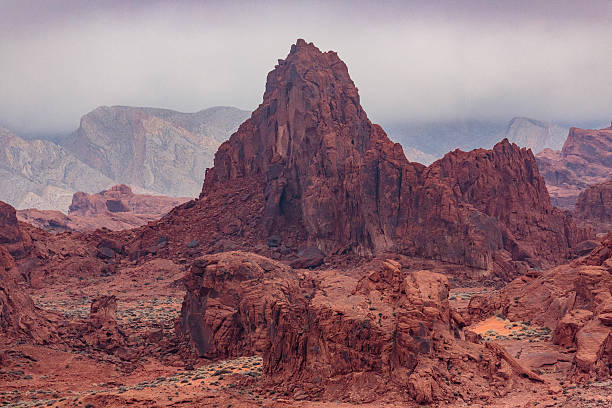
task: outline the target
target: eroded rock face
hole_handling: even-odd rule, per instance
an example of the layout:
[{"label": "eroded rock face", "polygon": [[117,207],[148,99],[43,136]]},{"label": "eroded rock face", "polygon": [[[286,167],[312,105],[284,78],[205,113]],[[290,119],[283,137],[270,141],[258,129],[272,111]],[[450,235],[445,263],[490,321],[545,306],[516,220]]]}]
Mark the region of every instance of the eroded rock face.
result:
[{"label": "eroded rock face", "polygon": [[612,234],[608,234],[601,244],[588,255],[567,265],[560,266],[544,272],[525,275],[513,281],[497,293],[487,296],[476,296],[471,299],[469,306],[470,314],[479,318],[499,312],[505,315],[512,321],[528,320],[550,328],[554,330],[553,342],[564,346],[575,347],[577,351],[574,362],[574,375],[576,379],[605,378],[611,376],[612,358],[612,326],[610,318],[612,310]]},{"label": "eroded rock face", "polygon": [[373,261],[359,273],[366,275],[360,279],[337,270],[297,271],[277,262],[251,253],[230,252],[202,257],[196,262],[187,276],[187,293],[176,329],[198,355],[209,358],[223,358],[263,352],[266,381],[283,391],[330,400],[365,401],[378,398],[390,392],[418,402],[453,400],[459,395],[468,400],[482,396],[502,395],[517,383],[529,387],[522,374],[539,381],[536,375],[523,368],[494,344],[488,347],[464,341],[461,326],[448,304],[448,281],[444,276],[427,271],[403,272],[396,261]]},{"label": "eroded rock face", "polygon": [[612,179],[603,183],[591,185],[583,191],[578,196],[574,210],[575,217],[584,220],[598,232],[608,231],[612,230]]},{"label": "eroded rock face", "polygon": [[0,245],[4,246],[7,250],[13,254],[22,254],[24,250],[23,243],[23,236],[19,226],[16,214],[16,210],[10,205],[0,201]]},{"label": "eroded rock face", "polygon": [[187,291],[183,304],[177,330],[184,339],[188,339],[200,356],[210,358],[223,358],[262,353],[268,344],[268,327],[273,321],[272,310],[275,304],[287,303],[287,293],[296,291],[297,284],[293,271],[288,267],[278,262],[253,254],[236,251],[211,255],[197,260],[193,265],[185,283]]},{"label": "eroded rock face", "polygon": [[[358,93],[345,65],[334,52],[323,53],[312,44],[299,39],[287,56],[269,73],[263,102],[228,141],[221,145],[215,157],[215,166],[207,172],[199,202],[179,208],[143,233],[135,245],[151,249],[160,235],[171,237],[204,236],[210,241],[199,240],[201,249],[212,250],[221,237],[251,248],[265,244],[269,236],[278,236],[281,244],[275,248],[289,248],[273,256],[294,260],[300,248],[315,247],[327,255],[350,254],[365,256],[387,252],[426,257],[482,269],[509,278],[529,265],[537,266],[555,263],[570,256],[570,247],[587,237],[574,226],[570,216],[553,209],[532,153],[505,140],[491,150],[455,151],[428,167],[407,161],[399,144],[392,143],[380,127],[371,123],[360,105]],[[170,239],[168,253],[185,253],[184,242]]]},{"label": "eroded rock face", "polygon": [[45,343],[54,337],[54,333],[52,327],[52,316],[35,307],[33,302],[26,292],[21,289],[16,282],[18,271],[13,259],[7,250],[0,244],[0,334],[9,338],[21,338],[30,340],[36,343]]},{"label": "eroded rock face", "polygon": [[612,127],[594,130],[571,128],[567,139],[560,152],[546,149],[537,156],[539,168],[546,181],[547,186],[554,204],[566,208],[572,208],[582,190],[591,185],[605,182],[610,176],[612,165]]},{"label": "eroded rock face", "polygon": [[127,337],[119,327],[116,319],[117,307],[117,300],[115,296],[112,295],[108,296],[101,296],[93,300],[90,307],[90,316],[82,333],[83,337],[87,343],[98,349],[108,352],[113,352],[120,351],[120,353],[124,353],[123,347],[127,344]]}]

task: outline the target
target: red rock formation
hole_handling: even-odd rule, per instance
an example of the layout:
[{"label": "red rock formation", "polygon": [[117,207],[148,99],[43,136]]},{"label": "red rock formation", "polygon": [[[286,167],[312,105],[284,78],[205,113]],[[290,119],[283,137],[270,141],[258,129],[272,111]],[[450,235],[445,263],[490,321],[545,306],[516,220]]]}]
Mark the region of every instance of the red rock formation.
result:
[{"label": "red rock formation", "polygon": [[91,231],[101,228],[107,228],[111,230],[120,230],[134,228],[159,219],[174,207],[187,201],[187,198],[177,198],[171,197],[134,194],[127,185],[118,185],[96,194],[88,194],[80,191],[74,194],[68,215],[55,211],[43,211],[35,209],[19,210],[18,215],[20,220],[52,232],[77,231]]},{"label": "red rock formation", "polygon": [[[492,151],[452,152],[429,167],[407,161],[399,144],[392,143],[380,127],[371,123],[359,103],[359,95],[345,65],[334,52],[321,53],[314,45],[299,39],[286,58],[269,74],[263,102],[217,152],[214,167],[207,172],[200,200],[178,208],[159,222],[139,234],[132,246],[137,253],[167,251],[168,256],[189,254],[184,240],[198,240],[198,249],[206,251],[214,250],[221,239],[229,239],[239,246],[253,248],[275,235],[280,240],[270,255],[292,260],[300,247],[315,247],[329,255],[348,253],[367,255],[388,252],[427,257],[483,269],[508,277],[530,265],[555,263],[570,256],[570,247],[587,237],[576,229],[568,216],[553,209],[531,152],[503,140]],[[165,249],[156,247],[162,236],[168,244]]]},{"label": "red rock formation", "polygon": [[36,343],[45,343],[54,337],[54,332],[52,328],[54,316],[35,307],[31,298],[20,288],[16,282],[18,271],[13,259],[6,249],[0,244],[0,335],[6,339],[15,338],[20,338],[30,340]]},{"label": "red rock formation", "polygon": [[81,329],[82,337],[86,342],[96,348],[110,353],[119,351],[121,355],[126,353],[124,349],[127,343],[127,337],[119,327],[116,319],[117,305],[117,300],[115,296],[101,296],[92,301],[90,309],[90,316],[85,328]]},{"label": "red rock formation", "polygon": [[488,296],[476,296],[471,299],[468,310],[472,316],[483,317],[499,312],[505,315],[512,321],[527,320],[549,327],[555,331],[553,341],[558,344],[577,348],[574,364],[576,378],[607,377],[611,376],[612,357],[612,234],[609,234],[591,254],[567,265],[560,266],[544,272],[528,274],[511,282],[498,293]]},{"label": "red rock formation", "polygon": [[[293,270],[278,262],[254,254],[239,252],[229,252],[208,256],[195,261],[185,281],[187,291],[182,307],[180,320],[177,326],[177,331],[183,339],[188,339],[200,356],[210,358],[223,358],[264,352],[268,342],[267,326],[273,320],[272,309],[275,304],[287,302],[286,296],[287,292],[295,292],[297,287]],[[264,286],[263,282],[273,279],[276,283]]]},{"label": "red rock formation", "polygon": [[29,243],[29,237],[23,234],[19,226],[18,220],[16,216],[16,210],[10,205],[0,201],[0,245],[9,251],[13,256],[20,257],[24,255]]},{"label": "red rock formation", "polygon": [[266,380],[280,391],[331,400],[370,401],[392,393],[402,399],[412,399],[418,402],[451,401],[459,397],[466,401],[506,394],[513,386],[530,387],[523,375],[540,382],[538,376],[523,368],[501,348],[491,345],[487,347],[462,340],[461,323],[456,320],[448,304],[448,282],[444,276],[426,271],[404,273],[395,261],[373,261],[357,273],[367,275],[360,280],[337,270],[297,272],[282,264],[251,253],[231,252],[206,256],[196,261],[187,277],[187,293],[176,329],[201,357],[214,358],[247,355],[263,351]]},{"label": "red rock formation", "polygon": [[580,192],[590,185],[605,182],[610,176],[612,168],[612,127],[598,130],[588,130],[576,128],[571,128],[567,139],[561,151],[557,152],[546,149],[537,156],[538,164],[541,172],[545,179],[554,204],[562,207],[571,208],[574,204]]},{"label": "red rock formation", "polygon": [[577,199],[574,211],[575,217],[584,221],[598,232],[603,233],[612,230],[612,178],[606,182],[590,186],[580,193]]}]

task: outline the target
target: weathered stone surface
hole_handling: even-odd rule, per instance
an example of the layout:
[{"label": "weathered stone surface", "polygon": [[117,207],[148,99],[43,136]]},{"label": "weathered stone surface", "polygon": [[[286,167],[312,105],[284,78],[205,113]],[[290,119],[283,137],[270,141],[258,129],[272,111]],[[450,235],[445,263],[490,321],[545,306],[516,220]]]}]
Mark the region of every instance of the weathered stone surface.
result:
[{"label": "weathered stone surface", "polygon": [[294,268],[310,268],[317,267],[323,264],[325,258],[325,254],[317,248],[312,247],[308,247],[298,252],[298,258],[291,262],[291,266]]},{"label": "weathered stone surface", "polygon": [[463,340],[461,326],[453,317],[448,302],[448,281],[444,276],[426,271],[404,273],[396,261],[375,261],[354,273],[365,277],[358,279],[338,270],[310,271],[299,273],[282,264],[251,253],[229,252],[202,257],[195,262],[186,279],[187,293],[176,329],[198,355],[209,358],[225,358],[263,352],[266,379],[271,385],[300,399],[316,396],[325,400],[370,401],[389,393],[424,403],[461,397],[468,401],[484,395],[503,394],[516,384],[530,387],[521,375],[540,382],[537,375],[523,368],[500,347],[493,345],[484,346]]},{"label": "weathered stone surface", "polygon": [[603,183],[591,185],[580,193],[577,199],[574,210],[574,214],[577,219],[583,220],[596,231],[602,233],[612,231],[612,179]]},{"label": "weathered stone surface", "polygon": [[287,303],[287,292],[296,292],[297,282],[290,268],[278,262],[254,254],[235,251],[206,256],[195,261],[185,281],[187,292],[183,304],[177,330],[183,338],[188,339],[200,356],[211,358],[225,358],[264,352],[268,342],[268,327],[273,321],[273,305]]},{"label": "weathered stone surface", "polygon": [[127,342],[127,337],[119,327],[116,319],[117,307],[117,298],[112,295],[108,296],[101,296],[93,300],[90,307],[90,316],[83,329],[81,330],[83,338],[88,344],[98,349],[111,353],[115,352],[124,353],[123,349]]},{"label": "weathered stone surface", "polygon": [[20,229],[16,215],[16,210],[10,205],[0,201],[0,245],[4,246],[6,249],[14,255],[23,254],[24,250],[23,235]]},{"label": "weathered stone surface", "polygon": [[555,205],[571,209],[575,203],[581,191],[591,185],[605,182],[609,179],[612,169],[612,127],[598,130],[591,130],[575,128],[571,128],[566,141],[560,152],[547,149],[538,154],[537,159],[540,170],[546,181],[548,190]]},{"label": "weathered stone surface", "polygon": [[30,340],[36,343],[45,343],[54,338],[53,323],[54,316],[35,307],[32,300],[23,289],[18,286],[16,279],[18,276],[18,270],[12,257],[2,244],[0,247],[0,335],[10,338],[21,338]]},{"label": "weathered stone surface", "polygon": [[513,321],[527,320],[554,329],[553,343],[569,347],[575,347],[577,351],[574,362],[574,378],[581,380],[592,378],[609,377],[612,360],[612,328],[607,323],[608,316],[612,311],[612,234],[608,234],[599,246],[588,255],[569,264],[554,268],[534,277],[522,276],[511,282],[497,293],[486,296],[482,295],[474,296],[470,301],[468,311],[473,317],[480,318],[498,312],[503,314]]}]

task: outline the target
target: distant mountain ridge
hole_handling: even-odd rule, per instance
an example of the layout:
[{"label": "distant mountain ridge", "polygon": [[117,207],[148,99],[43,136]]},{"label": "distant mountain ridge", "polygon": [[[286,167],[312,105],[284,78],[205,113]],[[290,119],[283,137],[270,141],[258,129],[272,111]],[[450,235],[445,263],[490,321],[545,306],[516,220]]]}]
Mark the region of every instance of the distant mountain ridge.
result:
[{"label": "distant mountain ridge", "polygon": [[514,117],[509,122],[471,119],[443,121],[392,123],[384,126],[388,131],[391,138],[404,146],[409,146],[419,150],[430,157],[439,158],[449,151],[457,148],[467,151],[479,148],[490,148],[505,138],[520,146],[530,148],[535,155],[547,147],[556,150],[560,149],[565,141],[569,128],[558,124],[524,117]]},{"label": "distant mountain ridge", "polygon": [[113,185],[113,181],[77,158],[64,148],[51,142],[42,140],[26,141],[7,129],[0,128],[0,200],[5,201],[18,208],[36,207],[43,209],[54,209],[63,208],[67,209],[72,199],[72,193],[79,189],[88,190],[103,189]]},{"label": "distant mountain ridge", "polygon": [[231,135],[250,113],[233,107],[215,107],[192,113],[185,113],[167,109],[114,106],[97,108],[83,117],[79,129],[67,136],[56,141],[37,139],[26,140],[8,129],[0,128],[0,199],[19,209],[33,208],[66,212],[76,191],[95,193],[117,184],[129,184],[136,194],[153,193],[160,195],[193,197],[199,193],[206,168],[212,166],[213,156],[218,146]]},{"label": "distant mountain ridge", "polygon": [[219,145],[235,131],[240,123],[248,117],[249,113],[235,108],[217,107],[193,113],[183,113],[166,109],[115,106],[111,107],[100,107],[82,117],[79,129],[60,142],[63,146],[81,160],[118,183],[136,186],[158,193],[171,196],[195,196],[200,189],[205,169],[212,165],[213,156]]}]

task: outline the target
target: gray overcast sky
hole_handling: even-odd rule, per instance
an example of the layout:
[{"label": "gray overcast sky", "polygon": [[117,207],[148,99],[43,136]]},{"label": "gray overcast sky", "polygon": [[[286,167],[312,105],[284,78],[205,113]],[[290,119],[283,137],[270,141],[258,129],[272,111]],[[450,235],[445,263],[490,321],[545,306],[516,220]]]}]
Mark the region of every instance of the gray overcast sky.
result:
[{"label": "gray overcast sky", "polygon": [[257,2],[86,0],[0,0],[0,123],[21,132],[66,132],[77,128],[80,116],[99,105],[156,106],[191,112],[215,105],[231,105],[252,111],[261,101],[267,72],[273,68],[278,58],[284,58],[297,37],[312,41],[323,50],[334,49],[347,64],[360,92],[363,105],[373,121],[450,119],[467,117],[505,119],[520,115],[549,120],[578,121],[612,118],[612,1],[402,1]]}]

